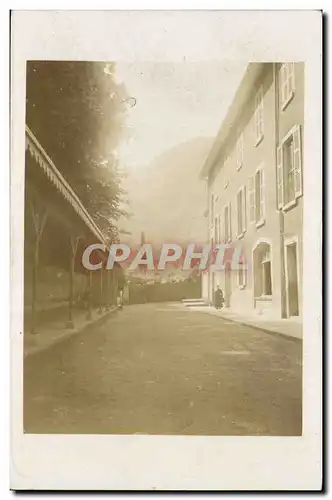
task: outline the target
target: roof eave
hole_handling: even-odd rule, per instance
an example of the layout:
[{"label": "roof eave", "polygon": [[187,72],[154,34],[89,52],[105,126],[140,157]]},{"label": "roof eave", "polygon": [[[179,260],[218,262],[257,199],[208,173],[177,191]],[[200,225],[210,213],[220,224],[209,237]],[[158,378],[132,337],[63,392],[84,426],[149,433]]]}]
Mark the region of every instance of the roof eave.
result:
[{"label": "roof eave", "polygon": [[251,88],[259,76],[265,63],[249,63],[247,66],[240,84],[228,109],[225,117],[221,125],[212,147],[200,173],[200,179],[207,179],[211,171],[215,164],[219,152],[222,148],[229,134],[229,130],[236,120],[243,105],[246,101]]}]

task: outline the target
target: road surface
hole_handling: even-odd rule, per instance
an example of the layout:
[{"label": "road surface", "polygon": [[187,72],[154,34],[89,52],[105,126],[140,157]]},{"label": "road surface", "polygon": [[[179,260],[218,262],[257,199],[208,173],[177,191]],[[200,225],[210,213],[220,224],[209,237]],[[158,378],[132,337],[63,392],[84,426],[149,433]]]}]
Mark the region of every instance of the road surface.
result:
[{"label": "road surface", "polygon": [[24,369],[24,430],[30,433],[185,434],[190,435],[301,435],[301,395],[302,389],[301,342],[240,325],[211,315],[179,308],[171,304],[145,304],[129,306],[108,319],[105,323],[73,336],[44,351],[26,358]]}]

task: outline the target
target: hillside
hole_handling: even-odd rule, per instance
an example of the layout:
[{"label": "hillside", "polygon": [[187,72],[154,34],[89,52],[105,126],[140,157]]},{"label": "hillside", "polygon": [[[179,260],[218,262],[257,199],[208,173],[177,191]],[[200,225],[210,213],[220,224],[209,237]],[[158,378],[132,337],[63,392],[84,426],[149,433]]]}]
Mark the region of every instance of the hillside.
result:
[{"label": "hillside", "polygon": [[150,165],[134,170],[128,177],[125,188],[127,189],[130,202],[130,211],[134,214],[130,219],[122,222],[122,227],[132,233],[131,240],[139,243],[141,232],[145,233],[146,241],[160,243],[168,241],[173,242],[185,243],[189,241],[205,242],[206,234],[206,220],[203,215],[206,208],[206,201],[205,182],[199,179],[199,173],[212,145],[213,138],[196,138],[185,143],[180,144],[157,157]]}]

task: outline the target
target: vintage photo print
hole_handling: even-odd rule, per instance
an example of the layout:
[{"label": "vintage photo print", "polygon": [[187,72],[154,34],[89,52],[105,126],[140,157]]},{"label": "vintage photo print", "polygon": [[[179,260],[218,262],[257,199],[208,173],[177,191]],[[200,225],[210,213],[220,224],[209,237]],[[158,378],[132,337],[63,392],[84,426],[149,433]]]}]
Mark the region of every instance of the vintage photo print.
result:
[{"label": "vintage photo print", "polygon": [[321,153],[321,16],[320,12],[252,11],[124,12],[16,11],[12,17],[12,166],[11,193],[12,251],[12,329],[11,487],[15,489],[234,490],[316,490],[321,488]]}]

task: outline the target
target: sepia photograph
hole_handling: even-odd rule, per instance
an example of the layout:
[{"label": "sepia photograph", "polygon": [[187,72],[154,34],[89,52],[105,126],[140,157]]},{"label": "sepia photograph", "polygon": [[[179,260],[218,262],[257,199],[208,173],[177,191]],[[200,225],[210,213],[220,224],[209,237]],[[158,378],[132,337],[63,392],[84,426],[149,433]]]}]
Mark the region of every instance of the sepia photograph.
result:
[{"label": "sepia photograph", "polygon": [[[257,34],[257,44],[234,53],[228,44],[223,52],[217,44],[191,42],[197,53],[204,46],[205,57],[183,52],[164,58],[157,41],[152,45],[153,36],[166,37],[165,48],[175,30],[180,38],[181,25],[223,27],[234,18],[251,32],[233,40],[255,40],[254,27],[265,23],[263,13],[208,13],[206,18],[183,12],[138,13],[92,12],[73,13],[37,11],[14,16],[13,32],[18,40],[14,59],[13,116],[17,116],[14,142],[12,194],[13,239],[12,354],[14,360],[12,409],[14,446],[24,467],[15,465],[15,484],[52,489],[51,464],[55,461],[61,483],[76,488],[72,465],[60,467],[61,457],[90,471],[85,482],[103,490],[98,459],[119,472],[111,482],[115,489],[140,489],[141,480],[150,489],[166,489],[170,475],[145,477],[131,462],[148,463],[166,447],[169,465],[189,460],[191,466],[172,485],[219,487],[218,460],[206,476],[212,457],[220,453],[233,472],[220,482],[220,488],[272,488],[319,483],[321,323],[318,294],[320,284],[320,199],[314,169],[321,175],[319,136],[320,102],[320,83],[318,42],[312,58],[299,50],[286,50],[286,44],[278,46],[279,32],[271,35],[277,51],[262,50],[264,33]],[[109,50],[102,41],[108,19],[114,27],[118,18],[134,27],[128,42],[122,33],[123,53]],[[54,37],[52,50],[25,50],[20,26],[41,26],[41,40]],[[141,31],[153,19],[157,23],[149,35],[150,47],[129,57]],[[277,473],[259,482],[265,464]],[[311,456],[314,464],[310,478],[302,474]],[[281,13],[268,13],[266,26],[271,26]],[[39,455],[44,465],[28,464],[28,458]],[[238,458],[243,482],[234,477]],[[93,38],[96,49],[83,48]]]},{"label": "sepia photograph", "polygon": [[[128,65],[112,62],[27,61],[24,271],[24,431],[32,433],[112,433],[226,435],[302,435],[302,410],[302,167],[304,128],[304,63],[145,63]],[[217,246],[220,266],[215,265]],[[185,270],[185,260],[192,260]]]}]

